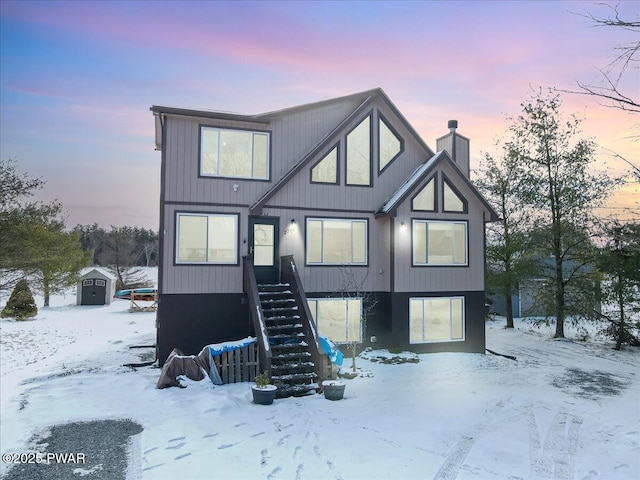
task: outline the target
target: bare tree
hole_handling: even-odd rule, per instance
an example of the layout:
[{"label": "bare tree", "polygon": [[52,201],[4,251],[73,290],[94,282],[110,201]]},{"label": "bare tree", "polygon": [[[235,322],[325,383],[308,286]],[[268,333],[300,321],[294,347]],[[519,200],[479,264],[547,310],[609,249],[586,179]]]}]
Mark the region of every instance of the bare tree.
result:
[{"label": "bare tree", "polygon": [[[629,43],[620,45],[614,47],[615,55],[609,64],[599,70],[601,79],[601,85],[576,81],[579,91],[566,91],[564,92],[582,94],[594,96],[605,101],[603,105],[620,109],[634,113],[640,113],[640,99],[637,91],[630,93],[622,90],[621,80],[630,69],[638,69],[638,55],[640,51],[640,35],[638,39]],[[620,4],[612,5],[601,3],[597,5],[605,6],[611,10],[608,16],[597,16],[591,13],[572,13],[592,21],[594,26],[598,27],[623,29],[634,33],[640,34],[640,19],[621,18],[618,8]],[[637,81],[630,84],[637,86]]]}]

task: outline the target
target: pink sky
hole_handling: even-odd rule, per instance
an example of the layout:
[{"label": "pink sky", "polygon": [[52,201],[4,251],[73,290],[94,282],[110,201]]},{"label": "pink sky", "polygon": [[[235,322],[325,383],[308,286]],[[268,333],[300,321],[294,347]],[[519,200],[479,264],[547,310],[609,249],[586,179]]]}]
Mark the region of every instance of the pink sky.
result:
[{"label": "pink sky", "polygon": [[[0,4],[0,156],[17,160],[21,168],[48,181],[38,199],[60,199],[68,212],[68,225],[97,223],[101,225],[135,225],[154,229],[158,228],[160,154],[154,151],[152,104],[254,114],[381,87],[433,149],[437,138],[445,133],[447,119],[458,119],[460,133],[471,138],[473,168],[483,152],[498,153],[494,146],[509,124],[505,117],[518,115],[521,105],[536,87],[571,89],[576,80],[590,83],[611,60],[615,46],[634,40],[633,33],[596,27],[573,12],[607,15],[611,10],[595,2],[196,2],[21,2],[3,0]],[[589,96],[563,95],[565,111],[584,117],[583,135],[639,164],[638,145],[628,137],[638,133],[638,116],[601,106]],[[619,215],[640,196],[637,182],[616,193],[609,204]],[[624,173],[626,166],[600,151],[597,165],[616,175]],[[628,72],[623,86],[637,98],[640,82],[637,70]],[[638,18],[640,2],[622,1],[619,6],[622,16]]]}]

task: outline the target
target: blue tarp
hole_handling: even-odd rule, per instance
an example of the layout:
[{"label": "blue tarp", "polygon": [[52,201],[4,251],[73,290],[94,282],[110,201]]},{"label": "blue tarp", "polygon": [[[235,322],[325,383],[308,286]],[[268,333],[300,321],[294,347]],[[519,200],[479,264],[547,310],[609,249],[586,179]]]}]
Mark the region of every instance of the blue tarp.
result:
[{"label": "blue tarp", "polygon": [[320,345],[324,352],[329,358],[332,363],[341,366],[343,363],[343,354],[338,350],[336,346],[331,340],[326,337],[319,335]]}]

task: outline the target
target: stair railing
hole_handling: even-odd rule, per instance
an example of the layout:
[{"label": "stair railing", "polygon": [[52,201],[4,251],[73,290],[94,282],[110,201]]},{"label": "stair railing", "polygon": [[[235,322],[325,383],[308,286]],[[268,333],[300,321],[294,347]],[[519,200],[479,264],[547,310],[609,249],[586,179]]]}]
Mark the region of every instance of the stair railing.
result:
[{"label": "stair railing", "polygon": [[305,334],[314,366],[315,372],[318,376],[318,384],[322,383],[324,359],[319,344],[319,338],[316,326],[309,308],[306,295],[292,254],[281,257],[281,282],[289,284],[297,305],[301,323]]},{"label": "stair railing", "polygon": [[266,371],[271,379],[272,369],[272,354],[267,333],[266,325],[260,299],[259,292],[252,259],[244,255],[243,260],[243,288],[248,297],[249,309],[257,339],[260,369],[260,373]]}]

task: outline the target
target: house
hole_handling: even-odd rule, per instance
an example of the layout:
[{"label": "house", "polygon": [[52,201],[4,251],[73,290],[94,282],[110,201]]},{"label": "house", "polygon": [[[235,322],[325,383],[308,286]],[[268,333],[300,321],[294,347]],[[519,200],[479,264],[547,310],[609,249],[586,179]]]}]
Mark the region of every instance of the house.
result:
[{"label": "house", "polygon": [[110,272],[100,267],[89,267],[84,269],[80,273],[80,278],[77,285],[76,300],[76,305],[110,305],[116,290],[116,277]]},{"label": "house", "polygon": [[[205,344],[264,334],[263,351],[277,343],[272,337],[287,338],[287,345],[298,335],[313,344],[317,331],[339,343],[358,341],[364,345],[407,348],[417,352],[457,351],[484,352],[485,258],[485,222],[495,221],[498,216],[469,181],[469,139],[457,133],[457,122],[449,121],[449,131],[436,141],[437,152],[430,148],[380,88],[347,96],[256,115],[243,115],[221,112],[154,106],[156,149],[162,152],[157,332],[158,352],[161,364],[174,347],[195,354]],[[275,333],[287,328],[276,323],[291,313],[291,326],[304,331]],[[366,329],[360,320],[366,312]]]}]

